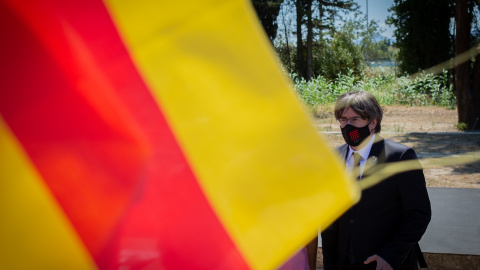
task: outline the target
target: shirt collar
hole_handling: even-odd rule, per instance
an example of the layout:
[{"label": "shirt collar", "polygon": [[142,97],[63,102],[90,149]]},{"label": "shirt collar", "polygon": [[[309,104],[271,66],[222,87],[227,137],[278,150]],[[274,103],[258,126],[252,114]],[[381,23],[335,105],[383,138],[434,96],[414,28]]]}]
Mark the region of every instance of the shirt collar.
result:
[{"label": "shirt collar", "polygon": [[363,160],[367,160],[371,150],[373,144],[375,139],[375,134],[373,134],[371,138],[367,144],[363,147],[357,151],[353,150],[350,145],[349,148],[349,155],[350,157],[351,153],[357,152],[358,153],[362,156]]}]

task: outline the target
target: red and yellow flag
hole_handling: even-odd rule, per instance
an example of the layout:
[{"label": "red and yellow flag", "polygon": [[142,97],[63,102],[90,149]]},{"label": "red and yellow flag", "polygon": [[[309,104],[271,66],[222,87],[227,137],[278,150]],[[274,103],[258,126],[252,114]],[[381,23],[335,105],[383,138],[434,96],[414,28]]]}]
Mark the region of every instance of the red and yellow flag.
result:
[{"label": "red and yellow flag", "polygon": [[346,177],[336,157],[318,135],[281,71],[248,0],[214,1],[34,0],[0,0],[0,52],[2,61],[0,65],[0,269],[272,269],[278,266],[315,235],[318,227],[325,227],[360,197],[358,186]]}]

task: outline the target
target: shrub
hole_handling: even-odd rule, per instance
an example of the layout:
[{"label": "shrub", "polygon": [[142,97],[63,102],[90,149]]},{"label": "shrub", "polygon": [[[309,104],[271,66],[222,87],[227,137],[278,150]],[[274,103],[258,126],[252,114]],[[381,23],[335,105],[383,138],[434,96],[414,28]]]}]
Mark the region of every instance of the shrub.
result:
[{"label": "shrub", "polygon": [[452,91],[452,87],[449,83],[448,73],[445,70],[442,75],[424,74],[415,78],[411,78],[405,75],[397,78],[392,74],[382,74],[372,77],[364,77],[366,76],[355,77],[352,70],[349,69],[346,74],[339,73],[336,79],[331,81],[322,76],[319,76],[307,82],[303,79],[299,79],[295,74],[291,75],[295,85],[295,89],[303,101],[310,106],[325,105],[334,103],[339,96],[347,92],[358,90],[362,90],[370,92],[375,95],[381,105],[433,106],[440,106],[452,109],[456,107],[456,99]]},{"label": "shrub", "polygon": [[456,128],[460,131],[465,131],[467,128],[467,124],[462,122],[458,122],[460,123],[457,123]]}]

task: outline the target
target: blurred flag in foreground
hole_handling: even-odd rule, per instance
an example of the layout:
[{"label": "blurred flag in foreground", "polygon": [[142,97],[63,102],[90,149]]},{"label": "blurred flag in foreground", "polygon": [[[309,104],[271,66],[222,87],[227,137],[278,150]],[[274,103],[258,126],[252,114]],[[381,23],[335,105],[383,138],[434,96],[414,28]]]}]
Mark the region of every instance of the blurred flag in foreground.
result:
[{"label": "blurred flag in foreground", "polygon": [[111,0],[37,1],[0,0],[1,57],[0,82],[0,269],[272,269],[278,267],[316,234],[318,226],[326,226],[359,198],[359,187],[346,177],[338,160],[317,134],[282,73],[248,1],[117,1]]}]

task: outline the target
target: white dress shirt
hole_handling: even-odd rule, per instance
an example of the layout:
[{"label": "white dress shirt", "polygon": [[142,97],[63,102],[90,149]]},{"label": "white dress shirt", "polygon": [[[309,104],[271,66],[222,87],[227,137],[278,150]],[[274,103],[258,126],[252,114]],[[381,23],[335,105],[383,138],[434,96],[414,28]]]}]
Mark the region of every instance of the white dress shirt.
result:
[{"label": "white dress shirt", "polygon": [[347,169],[350,173],[352,171],[354,164],[354,160],[353,153],[357,152],[362,157],[360,160],[360,176],[362,176],[364,168],[373,144],[375,138],[375,134],[373,134],[371,138],[367,144],[363,147],[357,151],[353,150],[349,145],[349,150],[348,157],[346,160]]}]

